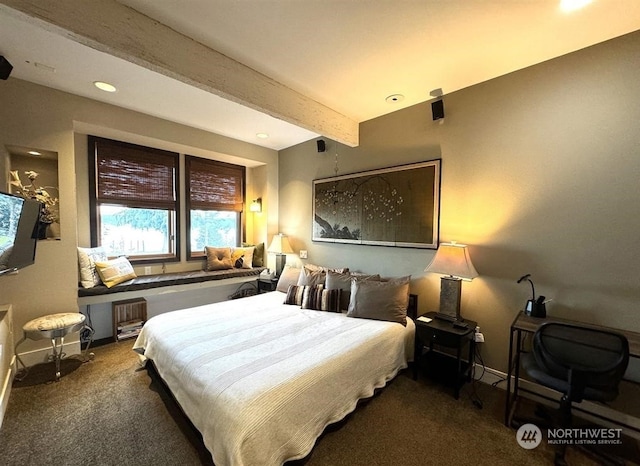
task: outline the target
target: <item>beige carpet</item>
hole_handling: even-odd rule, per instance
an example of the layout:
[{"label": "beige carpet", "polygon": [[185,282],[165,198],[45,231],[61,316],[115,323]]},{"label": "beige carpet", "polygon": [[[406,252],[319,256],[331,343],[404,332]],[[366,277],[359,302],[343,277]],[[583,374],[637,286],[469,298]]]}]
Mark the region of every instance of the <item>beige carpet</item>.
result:
[{"label": "beige carpet", "polygon": [[[130,341],[95,348],[95,360],[84,364],[72,359],[63,361],[63,375],[60,383],[50,383],[54,370],[51,364],[36,366],[22,382],[15,382],[0,434],[0,465],[13,465],[188,465],[211,464],[211,457],[204,447],[198,433],[186,419],[161,383],[147,369],[140,369]],[[362,403],[346,420],[328,428],[308,458],[294,463],[310,466],[407,465],[552,465],[553,452],[548,446],[542,445],[534,450],[525,450],[516,444],[515,431],[502,425],[504,399],[502,390],[477,383],[477,393],[484,402],[484,409],[477,409],[470,400],[471,386],[466,386],[457,402],[447,387],[422,378],[417,382],[405,371],[374,397]],[[567,457],[569,464],[595,464],[579,453],[569,450]]]}]

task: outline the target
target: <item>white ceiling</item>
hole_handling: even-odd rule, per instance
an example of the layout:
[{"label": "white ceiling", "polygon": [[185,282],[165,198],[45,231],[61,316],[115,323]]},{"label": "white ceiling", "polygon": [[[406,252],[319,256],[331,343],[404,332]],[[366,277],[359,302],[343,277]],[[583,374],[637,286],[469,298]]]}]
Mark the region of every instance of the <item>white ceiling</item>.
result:
[{"label": "white ceiling", "polygon": [[[356,121],[361,122],[430,99],[429,91],[441,87],[446,94],[579,49],[640,29],[640,0],[595,0],[579,11],[564,13],[559,6],[559,0],[145,0],[118,0],[124,4],[254,69]],[[314,138],[319,135],[128,62],[84,46],[67,38],[0,12],[0,52],[15,66],[11,76],[116,105],[277,150]],[[118,87],[118,92],[111,95],[95,89],[91,83],[96,80],[108,81]],[[392,94],[404,94],[405,100],[394,104],[386,103],[385,98]],[[269,133],[269,139],[256,139],[258,132]]]}]

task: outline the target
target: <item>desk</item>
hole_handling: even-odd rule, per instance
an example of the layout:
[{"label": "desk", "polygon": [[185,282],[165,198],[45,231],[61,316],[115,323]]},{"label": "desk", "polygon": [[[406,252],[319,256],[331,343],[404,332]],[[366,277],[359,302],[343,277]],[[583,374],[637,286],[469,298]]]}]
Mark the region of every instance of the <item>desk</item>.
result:
[{"label": "desk", "polygon": [[[507,387],[505,413],[505,426],[510,427],[515,409],[519,391],[520,357],[522,351],[523,335],[528,334],[533,335],[538,328],[543,324],[547,322],[559,322],[570,323],[592,328],[617,332],[623,335],[627,338],[629,345],[630,357],[640,358],[640,333],[611,328],[564,319],[551,317],[539,318],[526,315],[521,311],[516,317],[510,327],[509,357],[508,364]],[[512,377],[513,375],[513,393],[511,393]]]}]

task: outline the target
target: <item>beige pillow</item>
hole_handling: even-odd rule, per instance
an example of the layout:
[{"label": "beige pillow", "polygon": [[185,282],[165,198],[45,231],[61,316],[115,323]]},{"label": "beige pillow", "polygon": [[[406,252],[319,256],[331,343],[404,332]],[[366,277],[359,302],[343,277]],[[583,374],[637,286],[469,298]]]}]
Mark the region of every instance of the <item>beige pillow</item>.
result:
[{"label": "beige pillow", "polygon": [[296,285],[300,274],[301,269],[285,265],[285,266],[279,278],[278,282],[276,286],[276,290],[286,293],[290,285]]},{"label": "beige pillow", "polygon": [[231,253],[231,260],[234,267],[236,268],[253,269],[253,258],[255,247],[250,247],[234,248]]},{"label": "beige pillow", "polygon": [[101,284],[101,280],[94,263],[97,261],[103,262],[108,260],[107,253],[103,247],[87,248],[78,247],[78,263],[79,267],[80,283],[83,288],[91,288]]},{"label": "beige pillow", "polygon": [[110,288],[118,284],[137,277],[132,266],[126,257],[122,256],[115,259],[102,262],[98,261],[95,262],[95,266],[102,281],[108,288]]},{"label": "beige pillow", "polygon": [[322,270],[313,270],[306,266],[304,266],[301,270],[298,278],[297,285],[302,286],[309,286],[324,285],[325,280],[326,276],[326,272]]},{"label": "beige pillow", "polygon": [[352,280],[363,280],[361,281],[369,280],[380,281],[380,276],[378,275],[353,274],[347,273],[339,273],[328,270],[325,282],[325,288],[329,290],[339,289],[341,290],[340,299],[340,311],[346,312],[349,306],[351,293],[351,284]]},{"label": "beige pillow", "polygon": [[354,317],[388,321],[400,323],[406,326],[406,313],[409,301],[409,292],[410,276],[387,280],[386,282],[367,280],[363,281],[357,280],[353,280],[351,284],[351,296],[347,316]]},{"label": "beige pillow", "polygon": [[233,263],[231,257],[231,249],[228,247],[219,248],[206,246],[205,251],[207,259],[207,270],[222,270],[229,269],[233,268]]}]

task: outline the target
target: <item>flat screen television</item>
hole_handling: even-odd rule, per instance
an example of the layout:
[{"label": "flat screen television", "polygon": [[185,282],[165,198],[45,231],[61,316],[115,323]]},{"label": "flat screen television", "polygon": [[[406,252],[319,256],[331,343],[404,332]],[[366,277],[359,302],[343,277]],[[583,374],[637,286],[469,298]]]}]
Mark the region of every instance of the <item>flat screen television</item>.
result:
[{"label": "flat screen television", "polygon": [[0,275],[18,270],[34,263],[37,241],[39,220],[41,205],[38,201],[23,198],[10,194],[0,192]]}]

